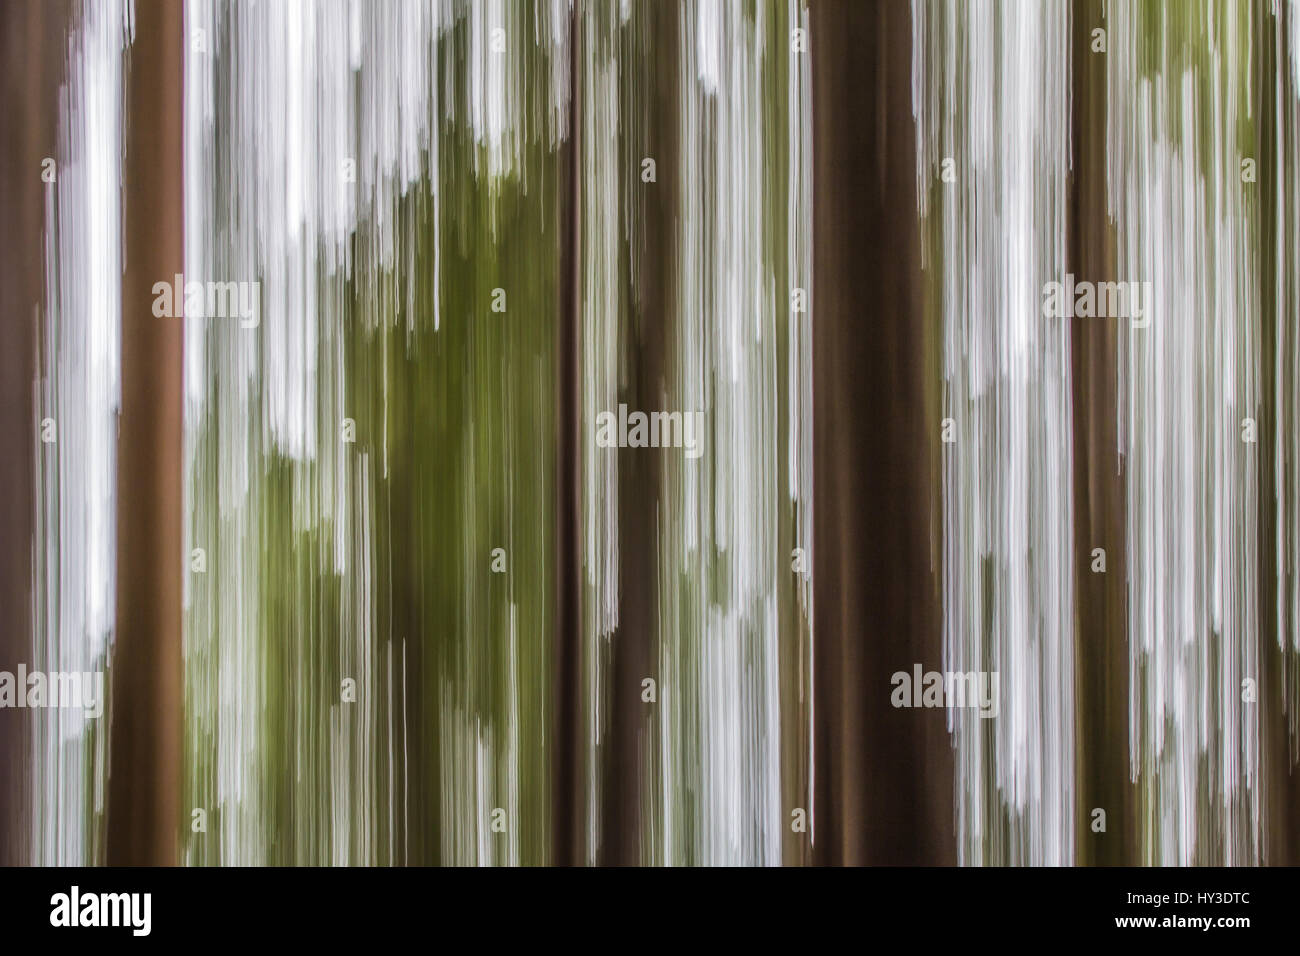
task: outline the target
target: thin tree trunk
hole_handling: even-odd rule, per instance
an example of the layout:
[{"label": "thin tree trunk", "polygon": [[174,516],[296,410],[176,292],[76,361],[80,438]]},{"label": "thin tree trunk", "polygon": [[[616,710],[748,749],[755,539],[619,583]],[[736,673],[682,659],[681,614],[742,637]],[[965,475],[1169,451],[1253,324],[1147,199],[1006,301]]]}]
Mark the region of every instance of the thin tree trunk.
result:
[{"label": "thin tree trunk", "polygon": [[581,107],[578,65],[579,13],[575,7],[569,16],[569,70],[570,96],[568,136],[560,151],[560,168],[565,180],[560,208],[564,223],[560,264],[559,348],[559,411],[557,418],[560,437],[558,464],[557,540],[558,624],[556,631],[557,715],[553,862],[571,866],[579,861],[577,801],[582,791],[578,759],[581,743],[577,698],[581,688],[579,656],[581,641],[579,523],[580,494],[579,479],[581,458],[580,429],[577,292],[579,263],[578,211],[579,207],[577,120]]},{"label": "thin tree trunk", "polygon": [[[1253,116],[1259,117],[1259,248],[1261,267],[1261,395],[1265,397],[1258,416],[1258,579],[1259,597],[1258,696],[1263,797],[1264,861],[1265,865],[1300,865],[1300,774],[1286,701],[1298,675],[1287,672],[1291,636],[1279,621],[1279,584],[1286,576],[1286,569],[1279,575],[1279,499],[1294,507],[1292,480],[1300,463],[1285,461],[1285,449],[1278,449],[1278,422],[1295,413],[1280,400],[1286,389],[1287,359],[1278,355],[1296,332],[1279,329],[1278,320],[1286,311],[1279,308],[1279,273],[1287,268],[1277,252],[1288,244],[1277,240],[1295,229],[1296,211],[1279,202],[1279,193],[1286,191],[1288,171],[1274,160],[1287,146],[1287,113],[1279,109],[1278,98],[1294,103],[1295,90],[1284,62],[1279,64],[1274,37],[1288,35],[1289,20],[1300,12],[1283,6],[1275,12],[1262,5],[1255,10],[1256,35],[1261,38],[1256,48],[1254,85],[1257,97]],[[1279,455],[1283,455],[1282,470],[1278,468]]]}]

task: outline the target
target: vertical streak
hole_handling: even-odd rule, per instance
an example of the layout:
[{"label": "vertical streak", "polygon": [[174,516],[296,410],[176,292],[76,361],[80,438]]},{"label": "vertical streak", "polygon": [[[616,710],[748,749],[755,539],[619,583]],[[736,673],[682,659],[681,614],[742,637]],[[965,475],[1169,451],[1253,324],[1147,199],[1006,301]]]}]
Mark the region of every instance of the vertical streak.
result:
[{"label": "vertical streak", "polygon": [[579,715],[581,632],[580,470],[581,466],[579,322],[577,291],[582,268],[579,213],[582,201],[579,161],[582,153],[577,116],[581,114],[585,79],[580,75],[577,25],[582,16],[581,0],[575,0],[568,13],[567,34],[570,102],[567,133],[560,151],[559,165],[565,180],[559,206],[564,220],[560,267],[559,337],[558,346],[559,405],[557,415],[560,442],[557,457],[557,557],[558,607],[556,678],[557,721],[555,727],[554,795],[555,863],[572,866],[581,860],[578,805],[582,795],[579,758],[582,736]]},{"label": "vertical streak", "polygon": [[818,725],[815,733],[817,861],[830,864],[942,864],[956,859],[952,817],[952,757],[941,711],[891,708],[889,674],[919,662],[931,668],[940,660],[939,579],[931,543],[937,533],[933,503],[938,491],[938,400],[922,298],[917,207],[917,134],[912,115],[912,20],[907,3],[826,3],[811,6],[814,208],[813,298],[814,502],[813,588]]},{"label": "vertical streak", "polygon": [[1143,329],[1125,321],[1119,335],[1120,412],[1119,447],[1125,460],[1128,566],[1130,772],[1136,783],[1140,862],[1161,865],[1242,865],[1258,862],[1261,852],[1259,707],[1244,700],[1244,680],[1259,681],[1258,492],[1261,362],[1257,193],[1242,180],[1240,157],[1255,152],[1257,118],[1251,115],[1250,66],[1254,37],[1249,6],[1226,0],[1199,6],[1163,6],[1123,2],[1108,7],[1108,175],[1110,208],[1117,227],[1119,278],[1148,283]]},{"label": "vertical streak", "polygon": [[[0,269],[0,438],[17,463],[0,470],[0,604],[6,616],[0,631],[0,670],[14,674],[19,663],[31,665],[33,650],[33,594],[43,570],[33,565],[34,504],[41,457],[52,453],[39,439],[37,423],[44,416],[35,399],[38,331],[44,302],[42,280],[43,237],[52,227],[46,196],[54,187],[41,179],[43,158],[56,156],[57,95],[65,67],[64,46],[70,19],[68,4],[29,2],[6,3],[0,9],[0,103],[5,104],[0,121],[0,207],[7,212]],[[0,866],[36,861],[30,831],[35,792],[39,784],[32,771],[31,735],[36,714],[24,708],[0,709]]]},{"label": "vertical streak", "polygon": [[113,702],[107,855],[109,865],[170,864],[177,862],[177,816],[180,768],[182,581],[183,362],[181,322],[153,316],[153,283],[183,270],[182,89],[183,16],[181,6],[161,0],[135,0],[135,35],[127,83],[128,122],[124,166],[124,207],[125,267],[122,286],[122,396],[118,457],[117,624],[113,657]]},{"label": "vertical streak", "polygon": [[[787,493],[792,512],[781,540],[788,534],[789,552],[812,560],[813,522],[813,394],[812,315],[814,187],[810,52],[787,57],[785,162],[786,166],[786,285],[804,290],[810,297],[803,312],[789,310],[784,357],[787,374],[785,398],[786,426]],[[783,633],[792,630],[780,657],[781,720],[785,739],[781,760],[783,791],[782,823],[790,816],[791,808],[803,808],[808,814],[806,834],[788,829],[783,862],[803,864],[811,862],[816,844],[814,734],[816,724],[813,600],[810,574],[796,575],[783,621]],[[784,31],[776,30],[778,42],[798,29],[806,39],[810,31],[809,13],[803,0],[788,0]]]},{"label": "vertical streak", "polygon": [[[57,181],[49,187],[46,278],[48,307],[41,338],[40,416],[56,429],[56,440],[43,446],[37,480],[40,490],[34,555],[39,571],[35,593],[35,664],[46,672],[105,674],[114,624],[116,483],[115,454],[119,400],[121,279],[122,71],[129,34],[128,10],[118,2],[99,2],[78,11],[68,37],[68,77],[60,92]],[[37,722],[34,823],[39,835],[34,860],[51,864],[102,862],[104,794],[111,701],[103,701],[100,717],[89,720],[79,712],[49,711]]]},{"label": "vertical streak", "polygon": [[[623,91],[622,114],[629,119],[621,156],[629,174],[619,178],[625,198],[619,203],[617,190],[597,199],[616,202],[636,254],[628,262],[630,311],[624,328],[624,376],[619,398],[631,409],[659,408],[663,386],[665,354],[677,318],[670,307],[674,283],[672,198],[684,172],[678,160],[674,109],[681,66],[677,49],[682,14],[678,4],[670,2],[632,9],[630,29],[620,39],[630,47],[633,83]],[[654,751],[653,728],[638,691],[645,676],[653,676],[659,625],[657,601],[661,545],[656,533],[665,503],[660,487],[661,459],[636,448],[618,449],[618,526],[623,545],[618,573],[619,629],[610,639],[610,737],[604,753],[606,785],[601,814],[608,827],[603,834],[601,863],[624,864],[660,862],[644,852],[659,807],[642,790],[642,781],[650,777],[646,766]],[[657,192],[640,191],[641,179],[630,174],[645,155],[657,158]]]},{"label": "vertical streak", "polygon": [[1300,677],[1300,491],[1300,341],[1296,321],[1300,314],[1300,12],[1293,3],[1254,4],[1253,30],[1258,39],[1253,48],[1252,105],[1257,124],[1258,220],[1261,302],[1261,395],[1258,480],[1260,629],[1258,634],[1261,765],[1264,781],[1263,864],[1294,865],[1300,861]]},{"label": "vertical streak", "polygon": [[[1071,321],[1071,403],[1073,412],[1074,508],[1076,614],[1075,631],[1076,692],[1075,773],[1078,784],[1075,823],[1078,863],[1113,866],[1134,863],[1134,791],[1128,779],[1128,684],[1126,506],[1123,460],[1118,443],[1118,344],[1120,319],[1076,318]],[[1069,273],[1095,283],[1115,281],[1115,240],[1106,194],[1107,57],[1092,51],[1093,31],[1105,27],[1103,0],[1075,4],[1072,31],[1072,97]],[[1106,811],[1106,831],[1093,831],[1095,808]],[[1094,571],[1096,548],[1104,549],[1105,572]]]},{"label": "vertical streak", "polygon": [[[770,0],[760,3],[584,4],[579,20],[582,70],[580,283],[583,629],[582,660],[587,861],[681,864],[773,864],[807,855],[808,832],[790,827],[795,812],[806,814],[810,694],[806,688],[809,609],[799,601],[808,570],[790,563],[811,506],[807,429],[807,311],[791,307],[791,287],[807,288],[809,170],[800,165],[807,108],[806,56],[791,46],[792,30],[804,17],[802,4]],[[682,427],[703,426],[694,455],[679,447],[597,447],[600,416],[617,416],[620,403],[629,415],[671,414]],[[642,697],[646,679],[655,681],[657,698]]]},{"label": "vertical streak", "polygon": [[1044,316],[1040,290],[1065,276],[1070,100],[1070,5],[977,1],[914,4],[918,206],[924,223],[923,251],[929,296],[941,333],[942,410],[925,428],[949,421],[952,440],[943,444],[943,671],[997,675],[998,710],[989,718],[966,706],[949,710],[956,754],[956,810],[962,863],[1056,865],[1072,863],[1074,851],[1074,543],[1071,518],[1072,487],[1069,329],[1062,320]]},{"label": "vertical streak", "polygon": [[260,323],[201,313],[187,318],[187,421],[191,547],[208,549],[208,569],[187,577],[188,806],[209,811],[212,832],[186,834],[188,860],[205,863],[545,863],[552,852],[555,668],[560,656],[551,640],[560,617],[557,433],[564,177],[559,152],[570,126],[567,4],[424,2],[249,4],[192,0],[189,11],[206,42],[189,46],[187,188],[194,211],[187,247],[188,280],[258,283]]}]

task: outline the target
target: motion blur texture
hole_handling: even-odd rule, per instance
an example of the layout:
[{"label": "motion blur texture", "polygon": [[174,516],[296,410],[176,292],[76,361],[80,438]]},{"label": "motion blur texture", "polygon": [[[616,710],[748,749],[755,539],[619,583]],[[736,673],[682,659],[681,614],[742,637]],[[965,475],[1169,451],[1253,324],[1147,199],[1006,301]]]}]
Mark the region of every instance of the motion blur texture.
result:
[{"label": "motion blur texture", "polygon": [[[10,0],[4,7],[0,429],[11,451],[0,474],[0,671],[106,672],[105,714],[0,705],[0,862],[42,864],[1271,864],[1300,862],[1300,14],[1295,1],[908,0],[186,0]],[[999,674],[998,714],[894,706],[892,675],[914,669]],[[1149,282],[1144,328],[1126,318],[1045,316],[1045,283]],[[699,449],[600,446],[598,422],[619,409],[703,414]],[[157,316],[155,283],[255,283],[255,316]]]}]

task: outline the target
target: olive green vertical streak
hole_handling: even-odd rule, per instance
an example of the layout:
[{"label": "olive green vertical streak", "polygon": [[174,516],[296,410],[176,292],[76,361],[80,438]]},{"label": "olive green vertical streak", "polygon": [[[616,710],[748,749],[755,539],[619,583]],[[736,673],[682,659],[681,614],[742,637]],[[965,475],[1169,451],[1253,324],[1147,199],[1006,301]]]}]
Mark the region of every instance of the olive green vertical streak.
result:
[{"label": "olive green vertical streak", "polygon": [[[201,709],[219,700],[220,652],[217,638],[223,631],[223,620],[229,615],[237,624],[240,615],[219,587],[218,567],[252,561],[265,567],[268,552],[259,539],[245,542],[238,537],[246,522],[240,517],[221,519],[218,484],[222,444],[240,440],[261,444],[260,425],[251,425],[249,436],[229,432],[215,414],[209,413],[187,427],[191,473],[187,480],[187,503],[191,524],[188,548],[201,548],[206,552],[207,572],[187,572],[190,598],[186,621],[185,672],[185,741],[186,773],[184,795],[180,813],[182,858],[189,864],[218,865],[250,862],[244,854],[229,859],[222,850],[224,807],[218,803],[216,755],[219,713]],[[249,685],[227,690],[239,696],[248,710],[248,718],[261,726],[264,746],[272,744],[284,725],[271,715],[283,696],[271,694],[265,720],[260,709],[262,704]],[[205,358],[206,409],[218,409],[225,386],[219,351],[213,347]],[[293,816],[290,806],[285,811],[264,820],[267,848],[289,838]],[[195,832],[192,812],[199,808],[207,814],[206,831]],[[267,672],[267,687],[288,687],[276,681],[279,674]],[[256,550],[253,555],[244,554],[242,544]],[[257,851],[252,847],[241,849],[246,853]]]},{"label": "olive green vertical streak", "polygon": [[[213,595],[206,576],[196,575],[187,568],[187,603],[185,625],[184,690],[184,752],[186,765],[181,812],[181,857],[187,864],[216,865],[223,861],[217,846],[194,838],[192,810],[197,807],[208,813],[208,831],[221,833],[220,815],[215,800],[216,769],[212,756],[215,749],[214,735],[210,731],[213,715],[206,713],[199,702],[212,700],[211,689],[217,669],[214,640],[197,641],[195,636],[219,633],[220,604],[212,600]],[[186,509],[189,516],[189,536],[185,553],[202,546],[213,561],[225,557],[217,546],[219,523],[205,504],[216,499],[215,482],[209,483],[199,476],[214,475],[218,469],[217,444],[218,430],[209,415],[196,422],[186,422],[187,458],[191,470],[186,481]],[[215,387],[210,384],[207,390],[209,402]],[[216,377],[208,373],[207,380],[212,383]]]},{"label": "olive green vertical streak", "polygon": [[[358,686],[358,705],[341,704],[341,681],[346,677],[357,678],[340,658],[338,634],[342,604],[342,581],[327,569],[332,563],[333,527],[324,521],[310,532],[294,532],[293,486],[298,469],[308,467],[273,453],[264,467],[262,498],[262,554],[263,602],[260,611],[267,711],[262,725],[266,747],[265,842],[268,863],[275,865],[321,864],[331,862],[331,764],[336,758],[331,730],[331,708],[342,707],[347,715],[366,704]],[[352,830],[352,847],[362,834]]]},{"label": "olive green vertical streak", "polygon": [[[789,108],[789,87],[795,75],[792,56],[791,45],[792,30],[801,24],[790,16],[785,0],[765,0],[764,12],[769,28],[763,62],[764,162],[766,195],[763,258],[775,286],[774,334],[771,338],[774,404],[783,427],[775,429],[778,439],[770,457],[770,467],[782,477],[778,487],[786,489],[792,423],[784,419],[791,404],[789,369],[799,358],[789,347],[792,315],[789,289],[811,289],[811,275],[793,275],[790,270],[787,251],[790,235],[803,225],[789,220],[790,197],[788,139],[799,134]],[[782,741],[780,751],[783,834],[781,859],[788,864],[805,864],[812,861],[810,833],[795,833],[788,824],[791,809],[811,806],[808,741],[811,700],[809,671],[805,660],[811,629],[797,597],[800,580],[787,557],[798,547],[807,555],[811,552],[809,542],[798,540],[798,506],[781,501],[778,527],[783,559],[776,564],[785,577],[778,579],[777,597],[781,644],[779,655]]]},{"label": "olive green vertical streak", "polygon": [[[372,497],[370,555],[363,554],[355,514],[336,517],[351,528],[349,565],[371,562],[374,699],[340,705],[352,772],[347,793],[350,862],[405,863],[469,862],[461,850],[477,841],[478,819],[455,820],[454,833],[441,830],[442,804],[454,794],[470,806],[477,800],[474,777],[441,776],[444,694],[493,732],[495,790],[482,796],[487,807],[510,807],[505,774],[512,772],[519,785],[519,815],[508,819],[525,864],[549,861],[549,752],[553,713],[549,664],[554,619],[555,417],[558,249],[558,165],[543,128],[550,66],[532,44],[535,24],[528,22],[508,54],[530,58],[518,125],[526,137],[522,175],[494,181],[475,176],[474,159],[486,172],[486,158],[464,121],[442,120],[446,98],[458,95],[457,116],[465,116],[463,77],[438,68],[440,150],[428,158],[441,217],[435,232],[432,178],[417,184],[397,205],[399,243],[392,268],[378,270],[370,259],[371,225],[360,222],[352,249],[355,270],[341,291],[349,317],[341,329],[320,329],[320,406],[316,412],[321,446],[339,443],[339,424],[326,397],[338,384],[331,349],[342,342],[343,415],[356,421],[356,444],[339,446],[354,497],[362,467],[368,472]],[[263,598],[259,614],[266,710],[258,713],[250,689],[240,689],[264,738],[264,841],[268,863],[329,863],[334,836],[333,768],[339,759],[330,729],[343,677],[358,677],[341,653],[356,626],[355,585],[333,574],[334,525],[320,518],[321,467],[272,455],[263,463],[260,541],[254,542]],[[221,540],[214,506],[220,447],[231,440],[261,444],[260,423],[249,423],[249,435],[222,434],[211,417],[195,425],[195,494],[210,503],[193,530],[195,543]],[[191,805],[210,808],[209,833],[220,832],[209,743],[192,711],[189,730]],[[189,626],[216,634],[223,609],[211,588],[197,595]],[[440,40],[439,58],[466,62],[468,25],[464,20]],[[190,688],[216,685],[213,661],[200,652],[189,659]],[[214,351],[208,355],[208,407],[216,407],[224,372]],[[222,862],[216,839],[191,842],[191,861]],[[512,711],[519,715],[518,763],[508,765],[506,724]],[[509,664],[510,603],[517,606],[517,674]],[[435,260],[439,262],[441,329],[434,332]],[[491,549],[506,549],[506,574],[490,573]],[[364,801],[372,803],[372,826],[364,832],[355,812]],[[492,289],[506,290],[507,312],[491,312]],[[363,740],[360,719],[367,710],[375,716],[374,734]],[[505,835],[492,835],[494,859],[504,859]],[[394,663],[392,700],[388,699],[388,650]],[[294,487],[314,490],[295,505]],[[322,295],[334,294],[321,276]]]},{"label": "olive green vertical streak", "polygon": [[[387,434],[390,479],[377,482],[377,551],[391,555],[391,578],[379,584],[392,608],[393,641],[408,641],[407,718],[412,728],[408,758],[412,793],[410,862],[467,862],[463,847],[477,838],[476,819],[456,820],[461,839],[440,830],[441,802],[458,789],[464,802],[475,802],[475,780],[438,777],[447,728],[440,725],[440,696],[446,693],[493,732],[495,789],[483,796],[487,807],[510,807],[504,779],[510,770],[505,753],[508,716],[517,711],[520,733],[518,759],[519,819],[507,817],[507,827],[519,833],[521,863],[546,863],[551,856],[548,763],[553,707],[549,690],[554,611],[555,458],[554,447],[555,342],[558,331],[559,165],[541,130],[528,129],[523,165],[528,191],[518,177],[491,181],[475,177],[473,132],[460,123],[442,122],[439,155],[432,158],[440,200],[441,329],[433,332],[433,198],[424,182],[399,202],[402,236],[418,246],[413,275],[402,268],[372,277],[376,283],[393,283],[397,293],[382,305],[373,332],[359,319],[350,330],[346,350],[349,404],[357,413],[358,436]],[[520,113],[525,117],[544,117],[544,85],[533,83]],[[549,67],[529,43],[510,52],[530,57],[529,75],[546,77]],[[518,673],[510,673],[510,604],[517,606]],[[464,28],[443,39],[443,58],[467,48]],[[506,573],[491,573],[491,551],[505,548]],[[494,288],[505,290],[506,313],[491,311]],[[356,310],[372,307],[356,284],[351,292]],[[385,401],[377,386],[386,364],[389,390]],[[415,315],[407,314],[407,286],[414,287]],[[505,835],[493,834],[495,853],[504,854]]]}]

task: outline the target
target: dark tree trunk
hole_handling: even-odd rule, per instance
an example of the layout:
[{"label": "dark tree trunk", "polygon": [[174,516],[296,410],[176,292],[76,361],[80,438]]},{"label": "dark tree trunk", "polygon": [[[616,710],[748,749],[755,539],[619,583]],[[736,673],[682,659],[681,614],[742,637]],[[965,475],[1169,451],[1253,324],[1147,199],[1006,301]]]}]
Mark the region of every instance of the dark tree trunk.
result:
[{"label": "dark tree trunk", "polygon": [[[1076,617],[1076,860],[1082,864],[1117,865],[1134,862],[1134,789],[1129,780],[1126,490],[1117,441],[1117,322],[1072,319],[1071,347]],[[1106,124],[1106,56],[1090,50],[1091,30],[1104,26],[1101,0],[1087,0],[1075,6],[1072,27],[1072,178],[1069,195],[1069,271],[1091,282],[1114,281],[1116,255],[1114,230],[1107,213]],[[1092,832],[1092,809],[1106,810],[1106,832]],[[1105,550],[1106,571],[1092,572],[1094,548]]]},{"label": "dark tree trunk", "polygon": [[916,143],[911,98],[911,12],[906,0],[862,3],[845,1],[811,4],[812,89],[815,156],[813,338],[814,388],[814,508],[815,774],[815,861],[825,864],[946,864],[955,862],[952,755],[943,709],[895,709],[890,704],[890,675],[920,662],[926,670],[941,667],[937,492],[940,417],[923,312],[916,196]]}]

